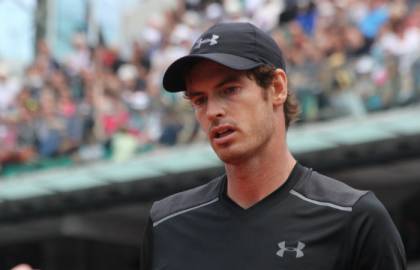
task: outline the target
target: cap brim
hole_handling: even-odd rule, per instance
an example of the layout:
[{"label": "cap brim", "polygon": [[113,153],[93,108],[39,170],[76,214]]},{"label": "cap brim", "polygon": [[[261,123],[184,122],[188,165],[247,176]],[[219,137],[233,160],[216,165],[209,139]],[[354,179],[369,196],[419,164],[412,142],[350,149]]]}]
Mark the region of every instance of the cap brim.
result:
[{"label": "cap brim", "polygon": [[200,59],[206,59],[211,60],[220,64],[236,70],[247,70],[263,65],[262,63],[258,62],[245,58],[234,55],[221,53],[210,53],[206,54],[188,55],[181,58],[172,63],[165,72],[163,78],[163,86],[167,91],[172,92],[178,92],[186,90],[185,81],[185,73],[191,65],[195,62]]}]

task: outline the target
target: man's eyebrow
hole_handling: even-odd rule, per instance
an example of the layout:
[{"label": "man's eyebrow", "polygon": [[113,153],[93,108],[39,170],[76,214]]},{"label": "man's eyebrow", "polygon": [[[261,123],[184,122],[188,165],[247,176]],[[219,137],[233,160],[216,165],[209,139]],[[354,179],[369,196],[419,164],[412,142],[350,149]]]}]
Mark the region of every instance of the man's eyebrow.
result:
[{"label": "man's eyebrow", "polygon": [[[223,85],[240,81],[240,75],[234,74],[229,74],[225,76],[216,84],[215,88],[221,88]],[[193,97],[199,96],[203,94],[203,92],[198,90],[191,90],[185,92],[184,95],[185,98],[189,99]]]},{"label": "man's eyebrow", "polygon": [[202,95],[202,92],[198,91],[185,91],[184,94],[184,98],[188,99],[192,99],[190,98],[197,96]]},{"label": "man's eyebrow", "polygon": [[215,87],[215,88],[219,88],[226,84],[237,82],[241,81],[240,80],[240,75],[234,74],[228,74],[230,75],[226,75]]}]

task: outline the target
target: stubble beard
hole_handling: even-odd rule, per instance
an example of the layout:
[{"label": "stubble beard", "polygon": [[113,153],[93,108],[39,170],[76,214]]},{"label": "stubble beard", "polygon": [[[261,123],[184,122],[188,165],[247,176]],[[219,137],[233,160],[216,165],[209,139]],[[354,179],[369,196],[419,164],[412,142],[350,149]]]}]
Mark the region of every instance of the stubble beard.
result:
[{"label": "stubble beard", "polygon": [[263,151],[268,147],[271,136],[270,131],[266,131],[265,133],[259,134],[253,138],[249,138],[240,142],[234,142],[228,145],[220,147],[216,147],[212,145],[213,150],[222,161],[226,164],[234,165],[238,165],[247,161],[253,158],[260,156]]}]

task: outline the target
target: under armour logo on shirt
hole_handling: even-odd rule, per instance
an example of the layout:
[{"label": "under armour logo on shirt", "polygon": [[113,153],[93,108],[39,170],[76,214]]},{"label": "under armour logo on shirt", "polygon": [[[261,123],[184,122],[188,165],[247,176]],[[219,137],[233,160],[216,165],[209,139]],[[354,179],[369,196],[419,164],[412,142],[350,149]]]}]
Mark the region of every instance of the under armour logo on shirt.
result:
[{"label": "under armour logo on shirt", "polygon": [[279,249],[276,254],[281,257],[283,257],[285,252],[295,252],[296,254],[296,258],[300,258],[304,256],[303,250],[305,246],[305,244],[299,241],[297,245],[297,247],[294,247],[286,246],[286,242],[284,241],[279,243],[278,244]]},{"label": "under armour logo on shirt", "polygon": [[197,41],[195,47],[194,45],[194,49],[198,49],[200,48],[202,44],[209,43],[210,46],[212,46],[218,43],[217,41],[219,38],[219,36],[214,34],[213,34],[211,38],[204,39],[200,39]]}]

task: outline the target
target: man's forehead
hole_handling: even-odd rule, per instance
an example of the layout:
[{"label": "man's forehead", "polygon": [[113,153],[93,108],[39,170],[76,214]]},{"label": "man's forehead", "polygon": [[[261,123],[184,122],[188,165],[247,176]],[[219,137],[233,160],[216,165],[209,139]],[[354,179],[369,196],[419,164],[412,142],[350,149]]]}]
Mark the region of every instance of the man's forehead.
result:
[{"label": "man's forehead", "polygon": [[245,74],[245,71],[241,71],[235,70],[213,62],[215,64],[204,65],[195,67],[190,70],[185,76],[186,88],[186,94],[191,93],[199,92],[201,90],[196,88],[200,88],[201,85],[204,84],[213,88],[217,88],[229,83],[240,82]]}]

